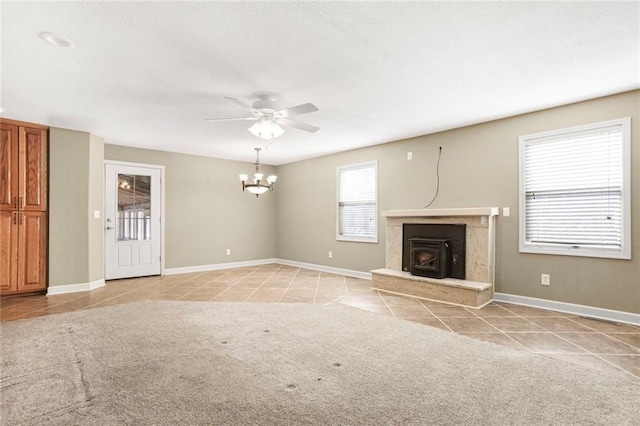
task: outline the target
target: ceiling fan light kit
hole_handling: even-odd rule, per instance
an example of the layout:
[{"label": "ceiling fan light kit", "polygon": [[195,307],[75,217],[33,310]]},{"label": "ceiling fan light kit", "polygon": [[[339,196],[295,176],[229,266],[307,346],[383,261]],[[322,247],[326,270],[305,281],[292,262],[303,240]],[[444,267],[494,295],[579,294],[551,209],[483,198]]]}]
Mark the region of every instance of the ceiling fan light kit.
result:
[{"label": "ceiling fan light kit", "polygon": [[248,129],[255,136],[267,140],[276,138],[283,134],[284,130],[279,124],[272,119],[262,117]]},{"label": "ceiling fan light kit", "polygon": [[315,105],[308,103],[289,108],[281,109],[276,100],[276,96],[272,94],[264,94],[258,96],[259,100],[254,102],[250,106],[239,100],[234,98],[226,97],[225,98],[244,109],[249,110],[253,115],[252,117],[222,118],[207,119],[206,121],[257,121],[248,130],[255,136],[267,140],[279,137],[284,133],[284,128],[291,127],[312,133],[318,131],[319,127],[291,119],[292,116],[318,111],[318,109]]},{"label": "ceiling fan light kit", "polygon": [[268,191],[273,191],[275,182],[277,181],[277,175],[268,175],[266,185],[263,181],[264,174],[259,171],[260,167],[259,154],[262,148],[253,148],[256,152],[255,172],[253,179],[253,183],[247,183],[250,177],[246,174],[240,174],[239,178],[242,184],[242,190],[250,192],[258,197],[262,194]]}]

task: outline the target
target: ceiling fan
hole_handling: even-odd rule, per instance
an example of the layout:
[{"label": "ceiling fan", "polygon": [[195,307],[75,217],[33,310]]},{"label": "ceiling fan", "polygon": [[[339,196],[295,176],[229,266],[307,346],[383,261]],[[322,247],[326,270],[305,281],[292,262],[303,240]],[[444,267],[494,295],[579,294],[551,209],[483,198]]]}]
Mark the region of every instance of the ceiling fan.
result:
[{"label": "ceiling fan", "polygon": [[291,119],[292,116],[318,111],[317,107],[310,103],[303,104],[289,108],[282,109],[281,110],[274,94],[261,94],[258,101],[253,102],[251,106],[237,99],[229,97],[224,98],[249,111],[254,115],[250,117],[228,118],[218,118],[206,119],[206,121],[257,121],[248,130],[256,136],[265,139],[272,139],[281,135],[284,131],[283,127],[291,127],[312,133],[318,131],[319,127]]}]

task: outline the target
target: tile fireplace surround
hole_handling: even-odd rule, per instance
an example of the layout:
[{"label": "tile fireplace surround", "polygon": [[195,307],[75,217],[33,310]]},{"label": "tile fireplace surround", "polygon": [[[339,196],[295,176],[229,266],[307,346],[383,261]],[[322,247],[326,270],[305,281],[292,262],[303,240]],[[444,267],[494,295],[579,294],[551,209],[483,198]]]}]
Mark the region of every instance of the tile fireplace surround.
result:
[{"label": "tile fireplace surround", "polygon": [[[500,209],[496,207],[475,208],[428,209],[412,210],[394,210],[382,212],[387,221],[386,230],[386,245],[385,268],[372,271],[372,287],[377,290],[476,308],[482,307],[492,300],[495,277],[495,219]],[[449,278],[439,279],[415,276],[402,270],[403,224],[466,224],[466,249],[465,280]]]}]

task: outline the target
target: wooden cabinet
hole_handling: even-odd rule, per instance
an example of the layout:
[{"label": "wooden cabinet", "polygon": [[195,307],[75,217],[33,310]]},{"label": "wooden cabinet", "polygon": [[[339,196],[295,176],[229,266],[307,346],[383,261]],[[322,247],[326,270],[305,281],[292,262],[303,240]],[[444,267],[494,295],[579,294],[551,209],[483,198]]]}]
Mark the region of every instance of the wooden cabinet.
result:
[{"label": "wooden cabinet", "polygon": [[0,292],[3,294],[38,291],[46,288],[46,225],[46,212],[14,211],[0,211]]},{"label": "wooden cabinet", "polygon": [[0,295],[14,294],[41,291],[46,290],[47,280],[47,221],[48,127],[9,120],[0,119]]},{"label": "wooden cabinet", "polygon": [[19,180],[18,201],[19,209],[27,211],[47,211],[47,131],[43,129],[37,129],[21,127],[19,131]]},{"label": "wooden cabinet", "polygon": [[18,173],[18,126],[5,124],[0,121],[0,210],[18,210],[18,204],[19,180]]},{"label": "wooden cabinet", "polygon": [[18,259],[17,261],[18,251],[17,249],[18,245],[18,211],[0,211],[0,293],[4,294],[17,291],[17,275]]},{"label": "wooden cabinet", "polygon": [[18,259],[17,290],[20,292],[41,290],[46,288],[46,266],[47,232],[47,212],[42,212],[25,211],[18,213]]}]

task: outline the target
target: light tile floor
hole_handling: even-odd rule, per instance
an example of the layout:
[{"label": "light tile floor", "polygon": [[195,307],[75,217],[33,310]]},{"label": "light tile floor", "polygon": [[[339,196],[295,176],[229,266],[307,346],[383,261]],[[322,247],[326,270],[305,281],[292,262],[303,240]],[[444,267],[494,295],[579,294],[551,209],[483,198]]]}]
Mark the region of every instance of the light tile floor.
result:
[{"label": "light tile floor", "polygon": [[388,294],[372,290],[370,281],[310,270],[275,264],[197,273],[108,281],[105,287],[87,292],[48,296],[30,296],[1,299],[0,304],[0,320],[7,321],[146,300],[163,300],[279,303],[340,304],[434,327],[448,331],[573,363],[614,376],[640,380],[640,326],[613,323],[583,318],[568,314],[503,303],[493,303],[479,310]]}]

